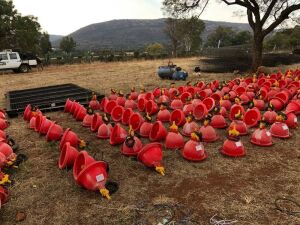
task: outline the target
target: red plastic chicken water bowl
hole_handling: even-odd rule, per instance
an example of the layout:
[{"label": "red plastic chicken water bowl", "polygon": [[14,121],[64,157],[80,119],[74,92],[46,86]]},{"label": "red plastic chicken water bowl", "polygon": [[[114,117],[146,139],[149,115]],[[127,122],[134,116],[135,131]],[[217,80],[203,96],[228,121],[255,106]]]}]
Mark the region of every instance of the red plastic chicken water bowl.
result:
[{"label": "red plastic chicken water bowl", "polygon": [[137,107],[140,112],[144,112],[146,108],[146,106],[147,102],[149,101],[144,98],[140,98],[138,101]]},{"label": "red plastic chicken water bowl", "polygon": [[102,117],[99,113],[95,113],[93,116],[91,126],[91,128],[90,128],[92,132],[97,132],[100,126],[100,125],[104,123],[102,119]]},{"label": "red plastic chicken water bowl", "polygon": [[192,103],[191,103],[184,105],[183,110],[185,116],[186,114],[186,116],[190,114],[190,113],[194,113],[193,112],[194,107]]},{"label": "red plastic chicken water bowl", "polygon": [[271,146],[273,145],[272,140],[272,136],[270,132],[266,129],[262,129],[259,128],[255,130],[252,135],[251,138],[250,142],[254,144],[259,146],[263,146],[268,147],[266,146]]},{"label": "red plastic chicken water bowl", "polygon": [[68,98],[66,101],[64,108],[64,112],[66,112],[66,113],[70,112],[73,104],[73,101],[72,101]]},{"label": "red plastic chicken water bowl", "polygon": [[298,127],[298,121],[297,117],[294,113],[291,113],[287,114],[287,120],[284,122],[289,126],[287,127],[292,128],[294,129]]},{"label": "red plastic chicken water bowl", "polygon": [[222,97],[220,93],[213,93],[210,97],[214,99],[215,102],[220,102],[220,101]]},{"label": "red plastic chicken water bowl", "polygon": [[48,119],[45,119],[41,124],[39,131],[40,134],[42,135],[46,135],[49,129],[54,122]]},{"label": "red plastic chicken water bowl", "polygon": [[117,104],[124,107],[125,105],[126,100],[124,96],[123,95],[119,95],[121,96],[118,96],[116,100]]},{"label": "red plastic chicken water bowl", "polygon": [[192,97],[191,93],[187,92],[183,92],[180,97],[180,100],[185,104],[186,103],[188,98],[192,98]]},{"label": "red plastic chicken water bowl", "polygon": [[109,114],[111,114],[111,113],[115,106],[117,106],[117,102],[115,100],[111,100],[110,101],[109,100],[105,106],[105,107],[104,111]]},{"label": "red plastic chicken water bowl", "polygon": [[32,105],[28,104],[25,109],[24,111],[23,118],[24,120],[29,122],[32,116],[31,107],[31,106]]},{"label": "red plastic chicken water bowl", "polygon": [[212,126],[208,125],[204,126],[202,126],[200,127],[200,131],[202,134],[202,138],[204,142],[213,142],[219,139],[219,137],[216,132],[214,128]]},{"label": "red plastic chicken water bowl", "polygon": [[178,132],[169,131],[167,135],[165,141],[165,147],[168,149],[174,150],[175,149],[181,149],[184,145],[185,144],[183,136]]},{"label": "red plastic chicken water bowl", "polygon": [[222,129],[227,127],[228,125],[223,115],[214,115],[211,120],[210,125],[215,128]]},{"label": "red plastic chicken water bowl", "polygon": [[136,109],[137,108],[137,104],[134,100],[130,99],[127,99],[124,106],[126,110],[127,109],[130,109],[128,108],[132,109]]},{"label": "red plastic chicken water bowl", "polygon": [[111,145],[115,145],[122,144],[124,142],[127,135],[127,133],[125,129],[121,127],[119,123],[115,125],[112,130],[110,137],[110,143]]},{"label": "red plastic chicken water bowl", "polygon": [[100,109],[100,104],[95,95],[95,99],[93,96],[93,98],[90,102],[89,100],[89,106],[92,110],[96,110]]},{"label": "red plastic chicken water bowl", "polygon": [[260,122],[261,116],[260,112],[257,108],[254,108],[247,110],[245,114],[243,119],[245,123],[248,127],[252,127],[257,126],[258,122],[259,120]]},{"label": "red plastic chicken water bowl", "polygon": [[35,125],[35,131],[38,132],[40,131],[41,126],[44,121],[45,119],[46,121],[46,116],[41,115],[43,114],[39,114],[36,116]]},{"label": "red plastic chicken water bowl", "polygon": [[122,124],[127,125],[128,125],[130,117],[134,112],[133,112],[132,108],[127,108],[124,112],[122,116],[122,121],[121,119]]},{"label": "red plastic chicken water bowl", "polygon": [[177,109],[182,109],[184,104],[183,103],[180,99],[174,99],[171,103],[170,108],[174,110]]},{"label": "red plastic chicken water bowl", "polygon": [[292,113],[296,113],[294,114],[299,115],[300,113],[300,104],[299,104],[295,101],[291,101],[287,106],[285,110],[286,115],[287,114]]},{"label": "red plastic chicken water bowl", "polygon": [[265,120],[266,121],[270,124],[273,124],[275,122],[277,115],[277,113],[276,112],[271,110],[272,111],[266,111],[263,116]]},{"label": "red plastic chicken water bowl", "polygon": [[233,141],[235,140],[226,139],[221,149],[220,150],[221,153],[227,156],[232,157],[241,157],[246,155],[246,151],[243,144],[240,140],[238,141]]},{"label": "red plastic chicken water bowl", "polygon": [[149,122],[145,121],[145,123],[144,121],[140,127],[140,128],[139,132],[140,136],[147,138],[149,137],[151,129],[152,129],[153,124]]},{"label": "red plastic chicken water bowl", "polygon": [[111,112],[111,117],[113,121],[117,122],[121,121],[124,111],[124,110],[123,106],[117,105],[119,106],[115,106]]},{"label": "red plastic chicken water bowl", "polygon": [[85,117],[87,114],[87,109],[83,107],[85,106],[79,106],[77,111],[76,114],[75,119],[78,121],[83,121]]},{"label": "red plastic chicken water bowl", "polygon": [[95,159],[89,155],[87,151],[81,151],[76,158],[74,162],[73,169],[73,176],[76,182],[77,182],[78,175],[79,175],[82,170],[86,168],[86,167],[96,161],[95,160]]},{"label": "red plastic chicken water bowl", "polygon": [[136,156],[139,152],[142,149],[143,145],[139,138],[135,137],[127,137],[124,142],[121,148],[121,152],[123,155],[130,156]]},{"label": "red plastic chicken water bowl", "polygon": [[185,136],[190,137],[191,133],[198,129],[199,129],[199,125],[196,122],[192,121],[188,122],[188,120],[184,125],[182,130],[182,134]]},{"label": "red plastic chicken water bowl", "polygon": [[162,144],[155,142],[145,145],[139,153],[137,159],[138,157],[138,160],[148,167],[156,167],[161,165],[161,162],[163,158],[162,145]]},{"label": "red plastic chicken water bowl", "polygon": [[229,130],[233,129],[235,125],[237,131],[239,131],[240,135],[243,136],[248,134],[248,129],[245,123],[243,122],[245,121],[237,120],[233,120],[229,127]]},{"label": "red plastic chicken water bowl", "polygon": [[67,128],[63,134],[63,135],[60,142],[60,147],[61,151],[67,141],[71,146],[72,146],[76,148],[77,148],[80,141],[76,133],[74,132],[69,128]]},{"label": "red plastic chicken water bowl", "polygon": [[208,109],[207,111],[206,105],[202,104],[204,103],[201,103],[197,104],[194,108],[193,112],[193,116],[194,116],[196,120],[202,120],[208,113]]},{"label": "red plastic chicken water bowl", "polygon": [[284,103],[282,99],[277,97],[273,97],[270,101],[270,105],[271,103],[272,105],[276,111],[280,111],[284,106]]},{"label": "red plastic chicken water bowl", "polygon": [[[29,124],[29,128],[35,130],[36,128],[36,117],[31,117]],[[0,127],[4,127],[4,125],[1,126],[1,122],[5,120],[0,119]],[[4,130],[2,129],[0,128],[0,130]]]},{"label": "red plastic chicken water bowl", "polygon": [[63,147],[60,153],[59,162],[58,164],[60,169],[63,169],[67,167],[72,167],[74,163],[75,159],[76,159],[79,153],[75,147],[71,146],[69,142],[66,142]]},{"label": "red plastic chicken water bowl", "polygon": [[0,142],[0,154],[1,152],[4,156],[5,154],[6,159],[8,159],[12,158],[15,154],[13,151],[12,147],[8,144],[4,142]]},{"label": "red plastic chicken water bowl", "polygon": [[236,93],[240,96],[246,92],[246,88],[242,86],[238,86],[235,90]]},{"label": "red plastic chicken water bowl", "polygon": [[6,112],[2,109],[0,109],[0,118],[2,119],[6,119],[6,115],[5,114]]},{"label": "red plastic chicken water bowl", "polygon": [[164,140],[167,134],[167,130],[166,129],[163,125],[161,121],[156,121],[153,125],[151,130],[149,136],[150,141],[155,142],[159,141]]},{"label": "red plastic chicken water bowl", "polygon": [[107,97],[106,97],[102,98],[102,99],[100,103],[99,109],[102,111],[105,111],[106,104],[110,101],[109,100]]},{"label": "red plastic chicken water bowl", "polygon": [[4,204],[8,201],[9,194],[6,188],[2,186],[0,186],[0,208],[1,210],[1,206]]},{"label": "red plastic chicken water bowl", "polygon": [[209,97],[208,97],[204,99],[203,102],[203,103],[206,107],[208,111],[211,111],[215,106],[215,100],[213,98]]},{"label": "red plastic chicken water bowl", "polygon": [[189,140],[184,146],[183,150],[182,151],[182,155],[186,160],[193,161],[201,161],[207,158],[208,155],[207,154],[202,143],[197,141],[191,140]]},{"label": "red plastic chicken water bowl", "polygon": [[280,122],[276,122],[272,124],[270,128],[271,135],[274,137],[281,138],[286,139],[284,138],[289,138],[291,136],[289,130],[289,126],[288,128],[287,124]]},{"label": "red plastic chicken water bowl", "polygon": [[138,113],[133,113],[130,117],[129,122],[129,126],[130,124],[132,128],[135,132],[136,131],[140,129],[140,127],[144,121],[143,117]]},{"label": "red plastic chicken water bowl", "polygon": [[91,114],[86,114],[82,122],[82,126],[85,127],[89,127],[90,128],[92,123],[93,117],[95,115]]},{"label": "red plastic chicken water bowl", "polygon": [[78,174],[77,181],[78,184],[88,190],[93,191],[97,191],[105,187],[106,182],[107,178],[107,173],[106,171],[108,166],[106,162],[102,161],[97,161],[88,165]]},{"label": "red plastic chicken water bowl", "polygon": [[229,117],[230,120],[234,120],[235,119],[235,115],[239,113],[240,112],[243,116],[245,112],[245,110],[243,106],[238,104],[234,104],[231,108],[230,110]]},{"label": "red plastic chicken water bowl", "polygon": [[98,129],[97,136],[98,138],[102,139],[106,139],[110,138],[111,133],[113,128],[111,125],[112,124],[106,124],[104,123],[100,125]]},{"label": "red plastic chicken water bowl", "polygon": [[172,121],[174,121],[177,126],[181,126],[184,125],[185,121],[185,116],[182,110],[181,109],[178,109],[174,110],[171,114],[170,121],[174,122]]},{"label": "red plastic chicken water bowl", "polygon": [[165,109],[161,110],[158,112],[156,119],[157,117],[157,121],[158,120],[162,122],[169,122],[170,120],[171,114],[169,110]]},{"label": "red plastic chicken water bowl", "polygon": [[150,115],[156,114],[158,111],[158,107],[156,103],[152,100],[149,100],[146,104],[146,112]]},{"label": "red plastic chicken water bowl", "polygon": [[7,164],[7,158],[4,154],[0,152],[0,169],[4,168]]},{"label": "red plastic chicken water bowl", "polygon": [[63,133],[63,128],[59,125],[54,122],[53,122],[48,131],[46,135],[46,140],[49,141],[59,141]]},{"label": "red plastic chicken water bowl", "polygon": [[9,127],[9,122],[7,120],[0,118],[0,130],[4,130]]}]

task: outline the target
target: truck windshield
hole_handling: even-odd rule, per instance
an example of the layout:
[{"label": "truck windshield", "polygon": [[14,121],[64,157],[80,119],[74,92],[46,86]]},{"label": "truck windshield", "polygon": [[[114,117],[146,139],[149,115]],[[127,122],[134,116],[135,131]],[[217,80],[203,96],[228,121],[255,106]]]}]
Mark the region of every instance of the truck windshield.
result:
[{"label": "truck windshield", "polygon": [[2,53],[2,55],[0,52],[0,59],[3,60],[8,60],[7,54],[6,53]]}]

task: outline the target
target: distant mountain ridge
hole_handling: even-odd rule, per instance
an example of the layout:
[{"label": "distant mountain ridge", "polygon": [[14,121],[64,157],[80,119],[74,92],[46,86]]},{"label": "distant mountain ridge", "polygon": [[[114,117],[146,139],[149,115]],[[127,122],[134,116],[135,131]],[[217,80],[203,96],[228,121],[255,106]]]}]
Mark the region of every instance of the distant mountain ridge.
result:
[{"label": "distant mountain ridge", "polygon": [[[105,22],[97,23],[86,26],[70,34],[69,36],[73,37],[77,44],[77,49],[82,50],[112,49],[117,49],[130,50],[143,48],[147,45],[156,42],[164,44],[168,44],[169,40],[164,32],[165,23],[165,19],[150,19],[152,20],[144,19],[143,20],[137,19],[125,19],[121,20],[113,20]],[[219,26],[224,26],[231,27],[236,30],[250,30],[249,24],[243,23],[235,23],[216,21],[206,21],[205,19],[206,29],[203,34],[204,39]],[[52,39],[52,43],[53,47],[58,47],[61,38],[54,40]]]}]

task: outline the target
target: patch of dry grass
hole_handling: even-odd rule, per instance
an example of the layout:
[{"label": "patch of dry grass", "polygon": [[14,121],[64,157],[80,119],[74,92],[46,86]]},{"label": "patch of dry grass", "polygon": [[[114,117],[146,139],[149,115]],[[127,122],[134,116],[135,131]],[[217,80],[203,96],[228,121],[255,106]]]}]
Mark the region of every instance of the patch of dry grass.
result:
[{"label": "patch of dry grass", "polygon": [[[111,147],[107,140],[99,140],[88,129],[84,128],[69,115],[59,112],[46,114],[65,128],[70,127],[82,138],[90,142],[90,148],[89,153],[99,160],[104,154],[104,160],[108,161],[111,169],[109,174],[110,178],[118,182],[120,187],[119,191],[112,196],[112,201],[103,200],[99,194],[87,191],[77,186],[73,179],[71,170],[58,170],[57,163],[59,153],[57,145],[51,145],[43,138],[27,128],[27,123],[23,122],[21,117],[11,120],[12,124],[8,131],[16,140],[21,147],[20,151],[28,155],[30,159],[12,176],[16,183],[12,189],[10,201],[1,209],[0,214],[1,225],[8,225],[15,224],[14,217],[19,210],[27,214],[26,220],[18,224],[53,224],[57,225],[76,224],[135,224],[138,220],[143,224],[157,224],[156,219],[161,215],[155,210],[151,210],[154,204],[179,204],[185,207],[185,212],[189,212],[201,224],[209,224],[209,219],[216,214],[225,218],[239,220],[237,224],[258,225],[295,225],[300,224],[299,218],[288,216],[274,209],[274,201],[277,196],[289,196],[300,200],[299,160],[300,156],[299,130],[292,131],[293,137],[285,141],[276,139],[276,144],[269,148],[260,148],[249,144],[249,136],[241,138],[247,150],[247,156],[240,159],[225,158],[218,151],[224,140],[224,131],[218,131],[221,137],[220,141],[204,145],[209,155],[208,159],[199,163],[192,163],[185,161],[177,151],[164,151],[164,164],[166,168],[166,176],[162,177],[153,171],[144,167],[141,163],[121,155],[119,146]],[[107,94],[111,88],[121,89],[127,93],[132,86],[144,85],[149,90],[157,86],[168,86],[170,81],[159,79],[155,74],[156,68],[167,61],[158,60],[115,63],[98,63],[46,68],[45,71],[26,74],[6,74],[0,76],[1,88],[1,106],[5,105],[3,95],[6,91],[65,83],[70,82]],[[177,59],[173,61],[190,72],[199,63],[195,57],[188,59]],[[201,80],[226,79],[232,78],[233,74],[202,74]],[[195,80],[200,78],[191,75],[190,79]],[[140,212],[136,209],[144,209],[145,213]],[[185,83],[181,81],[177,85]]]}]

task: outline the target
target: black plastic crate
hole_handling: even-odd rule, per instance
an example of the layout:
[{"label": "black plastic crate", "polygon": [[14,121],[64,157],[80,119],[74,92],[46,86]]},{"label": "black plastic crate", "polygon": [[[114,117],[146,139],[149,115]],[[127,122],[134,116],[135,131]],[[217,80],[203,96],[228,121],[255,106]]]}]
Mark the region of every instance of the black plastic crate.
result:
[{"label": "black plastic crate", "polygon": [[[93,91],[88,89],[83,88],[77,85],[69,83],[70,84],[66,84],[51,86],[37,88],[12,91],[6,93],[6,104],[7,106],[6,111],[9,117],[16,117],[19,113],[23,112],[26,106],[30,104],[39,108],[42,112],[49,111],[63,110],[65,103],[66,99],[69,98],[75,100],[84,105],[87,105],[90,100],[92,96]],[[104,96],[98,93],[94,92],[98,97],[99,100],[103,98]]]}]

